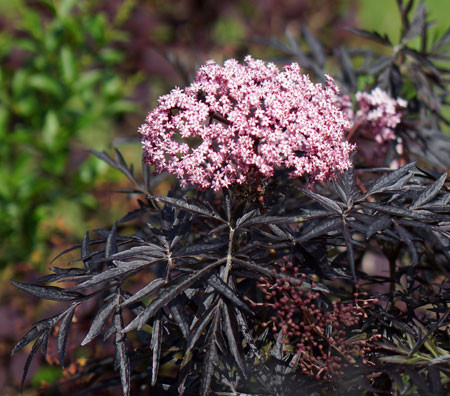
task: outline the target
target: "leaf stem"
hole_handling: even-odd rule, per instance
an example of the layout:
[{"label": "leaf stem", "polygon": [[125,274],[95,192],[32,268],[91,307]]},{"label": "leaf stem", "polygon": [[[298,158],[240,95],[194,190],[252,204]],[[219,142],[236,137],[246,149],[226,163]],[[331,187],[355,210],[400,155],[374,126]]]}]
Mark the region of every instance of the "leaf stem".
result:
[{"label": "leaf stem", "polygon": [[223,269],[223,271],[221,275],[222,280],[226,283],[228,282],[228,278],[230,270],[231,270],[232,262],[232,253],[233,249],[234,237],[235,230],[230,224],[229,229],[229,236],[228,247],[226,265]]}]

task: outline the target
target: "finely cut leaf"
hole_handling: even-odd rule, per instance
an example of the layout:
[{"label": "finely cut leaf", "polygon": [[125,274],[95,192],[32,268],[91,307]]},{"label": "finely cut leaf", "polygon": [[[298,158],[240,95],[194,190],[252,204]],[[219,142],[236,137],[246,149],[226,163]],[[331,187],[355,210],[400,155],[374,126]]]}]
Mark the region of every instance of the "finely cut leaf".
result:
[{"label": "finely cut leaf", "polygon": [[152,374],[151,385],[154,386],[157,380],[157,375],[159,367],[162,338],[163,329],[162,328],[162,322],[160,318],[156,317],[153,323],[152,337],[151,341],[152,359]]},{"label": "finely cut leaf", "polygon": [[105,250],[105,258],[110,258],[113,254],[117,253],[118,248],[117,247],[117,222],[115,222],[107,238]]},{"label": "finely cut leaf", "polygon": [[379,232],[383,230],[391,224],[391,218],[388,216],[385,215],[378,217],[375,221],[371,222],[368,227],[365,234],[366,239],[370,239],[374,234]]},{"label": "finely cut leaf", "polygon": [[326,197],[318,194],[306,189],[302,189],[303,193],[308,196],[312,199],[318,202],[324,207],[332,211],[342,214],[343,209],[337,203],[329,198]]},{"label": "finely cut leaf", "polygon": [[70,290],[79,290],[84,289],[88,287],[96,285],[103,282],[109,281],[116,278],[122,278],[126,275],[127,276],[135,272],[143,269],[150,265],[154,264],[162,260],[160,259],[155,259],[150,261],[146,260],[138,260],[130,262],[125,262],[113,261],[117,266],[106,270],[94,276],[82,283],[78,285],[71,288]]},{"label": "finely cut leaf", "polygon": [[256,344],[251,333],[244,315],[243,314],[238,308],[234,308],[235,316],[238,327],[240,331],[255,357],[261,361],[262,357]]},{"label": "finely cut leaf", "polygon": [[115,337],[116,363],[120,370],[120,376],[122,387],[122,391],[124,396],[130,396],[130,363],[127,351],[126,342],[126,335],[122,333],[123,325],[123,320],[120,308],[114,314],[113,322],[115,329]]},{"label": "finely cut leaf", "polygon": [[68,338],[69,331],[76,308],[79,304],[73,304],[65,313],[65,315],[61,323],[58,331],[57,342],[57,347],[58,357],[61,367],[63,367],[64,363],[65,352]]},{"label": "finely cut leaf", "polygon": [[83,261],[84,265],[86,269],[90,270],[92,269],[91,267],[89,258],[91,253],[90,250],[90,245],[89,232],[87,231],[83,239],[81,247],[81,258]]},{"label": "finely cut leaf", "polygon": [[254,313],[238,296],[234,290],[233,290],[220,278],[214,274],[207,280],[208,285],[210,285],[216,291],[240,308],[253,315]]},{"label": "finely cut leaf", "polygon": [[393,222],[397,230],[401,240],[407,245],[410,253],[411,259],[411,264],[415,266],[418,262],[418,254],[413,241],[413,237],[405,228],[400,225],[394,220],[393,221]]},{"label": "finely cut leaf", "polygon": [[410,27],[402,39],[402,43],[406,43],[410,41],[420,34],[422,31],[426,22],[426,7],[422,4],[420,2],[414,14],[413,20],[411,23]]},{"label": "finely cut leaf", "polygon": [[228,343],[231,353],[242,373],[245,379],[247,377],[245,365],[243,360],[238,346],[238,342],[236,340],[236,335],[233,329],[234,327],[231,322],[231,317],[227,306],[224,302],[222,305],[223,327]]},{"label": "finely cut leaf", "polygon": [[172,315],[172,317],[177,324],[183,335],[186,341],[189,342],[190,336],[190,331],[189,326],[186,315],[184,309],[184,304],[182,304],[180,299],[178,296],[176,299],[171,301],[169,305],[169,309]]},{"label": "finely cut leaf", "polygon": [[44,331],[44,333],[40,335],[33,346],[31,351],[27,359],[24,367],[23,372],[21,383],[21,391],[23,391],[25,380],[27,376],[31,363],[36,354],[44,341],[46,337],[46,333]]},{"label": "finely cut leaf", "polygon": [[161,286],[165,284],[165,280],[162,278],[156,278],[143,288],[141,289],[133,295],[131,296],[122,303],[121,306],[125,306],[130,305],[139,301],[140,301],[149,296],[159,289]]},{"label": "finely cut leaf", "polygon": [[425,221],[436,222],[440,220],[445,220],[449,217],[442,215],[438,215],[428,211],[420,210],[412,210],[400,208],[393,205],[386,205],[369,202],[362,202],[361,205],[381,212],[396,216],[403,217],[411,218],[416,220]]},{"label": "finely cut leaf", "polygon": [[347,30],[355,34],[379,43],[383,45],[388,45],[390,47],[391,43],[387,35],[382,36],[377,32],[371,32],[364,30],[357,29],[352,27],[346,27],[346,31]]},{"label": "finely cut leaf", "polygon": [[329,219],[309,228],[304,234],[303,231],[300,237],[295,240],[298,242],[305,242],[310,240],[318,236],[326,234],[331,231],[334,231],[341,227],[342,223],[342,218],[338,218],[334,217],[334,218]]},{"label": "finely cut leaf", "polygon": [[310,32],[307,28],[306,26],[302,26],[302,34],[309,47],[314,58],[314,59],[320,67],[324,66],[326,61],[326,57],[325,53],[321,44]]},{"label": "finely cut leaf", "polygon": [[356,283],[357,279],[356,274],[355,264],[354,251],[352,243],[352,239],[347,225],[344,221],[343,226],[343,233],[344,239],[347,249],[347,254],[354,282]]},{"label": "finely cut leaf", "polygon": [[419,208],[425,204],[429,202],[438,195],[445,182],[447,177],[447,173],[444,173],[432,184],[425,189],[409,207],[411,209],[415,209]]},{"label": "finely cut leaf", "polygon": [[136,329],[140,330],[148,320],[156,314],[158,310],[169,303],[173,299],[184,291],[192,284],[214,268],[226,261],[226,257],[210,264],[198,271],[183,278],[183,279],[180,283],[170,287],[166,290],[161,291],[158,297],[149,304],[146,309],[131,322],[124,330],[126,332]]},{"label": "finely cut leaf", "polygon": [[157,245],[148,242],[143,246],[137,246],[117,253],[111,256],[111,259],[117,260],[118,259],[122,260],[130,258],[161,258],[166,257],[165,249]]},{"label": "finely cut leaf", "polygon": [[65,290],[57,287],[51,286],[43,286],[32,284],[28,284],[15,281],[11,279],[11,283],[16,287],[24,291],[37,297],[42,298],[49,300],[60,301],[69,301],[80,300],[84,298],[84,295],[80,293]]},{"label": "finely cut leaf", "polygon": [[105,324],[116,308],[119,302],[119,296],[117,295],[111,298],[109,302],[102,306],[103,307],[99,310],[92,323],[88,333],[84,339],[81,343],[82,347],[88,343],[98,335],[101,331]]},{"label": "finely cut leaf", "polygon": [[433,365],[445,365],[450,363],[450,354],[445,355],[441,356],[432,359],[428,364]]},{"label": "finely cut leaf", "polygon": [[386,190],[395,188],[399,180],[401,178],[409,173],[412,173],[412,170],[416,168],[415,165],[415,161],[398,169],[390,173],[385,174],[379,178],[369,186],[365,195],[360,199],[364,199],[371,195],[382,192]]},{"label": "finely cut leaf", "polygon": [[217,341],[217,336],[216,334],[218,323],[219,314],[217,312],[213,320],[213,324],[210,329],[209,336],[207,339],[206,346],[205,346],[207,351],[204,360],[202,370],[202,376],[201,387],[200,392],[201,396],[208,396],[211,391],[211,385],[212,377],[214,373],[214,368],[218,360],[217,347],[216,343]]},{"label": "finely cut leaf", "polygon": [[218,308],[218,305],[214,304],[214,305],[210,307],[204,312],[200,318],[195,324],[195,326],[191,327],[191,338],[186,348],[184,356],[181,365],[182,368],[188,363],[191,357],[191,352],[202,333],[211,320],[213,316]]},{"label": "finely cut leaf", "polygon": [[188,212],[214,219],[225,223],[225,220],[223,219],[212,211],[205,208],[202,208],[194,204],[188,203],[187,201],[171,197],[152,197],[152,199],[159,201],[164,203],[184,210]]}]

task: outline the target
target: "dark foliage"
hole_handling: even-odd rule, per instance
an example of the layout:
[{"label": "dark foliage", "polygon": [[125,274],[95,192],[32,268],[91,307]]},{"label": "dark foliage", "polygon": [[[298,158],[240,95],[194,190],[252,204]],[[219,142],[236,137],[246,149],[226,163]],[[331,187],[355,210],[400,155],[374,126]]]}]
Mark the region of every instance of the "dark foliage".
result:
[{"label": "dark foliage", "polygon": [[[40,348],[45,356],[48,338],[55,333],[59,360],[63,366],[69,333],[78,308],[93,300],[98,308],[81,345],[96,342],[100,335],[114,346],[114,355],[87,362],[70,381],[88,378],[82,394],[121,384],[123,394],[211,395],[326,395],[331,393],[353,395],[399,394],[406,395],[446,395],[450,390],[449,288],[450,258],[450,193],[447,173],[448,159],[426,142],[438,139],[443,150],[448,139],[438,130],[445,119],[440,110],[445,105],[445,71],[434,66],[433,57],[446,56],[447,34],[428,47],[426,12],[420,4],[412,18],[408,18],[413,1],[399,2],[403,23],[401,43],[393,46],[387,38],[371,32],[356,32],[393,50],[390,57],[342,48],[330,54],[305,28],[302,35],[310,49],[306,54],[292,38],[280,49],[296,58],[308,69],[320,76],[331,54],[342,70],[341,79],[348,92],[355,92],[360,75],[372,76],[374,86],[382,86],[396,97],[407,82],[415,88],[406,120],[397,129],[407,142],[424,144],[419,161],[397,168],[352,168],[328,184],[317,184],[314,190],[304,188],[303,181],[289,179],[286,171],[279,170],[274,177],[253,186],[239,186],[220,192],[173,189],[166,197],[153,194],[162,177],[152,178],[150,168],[144,166],[142,183],[117,150],[114,159],[105,153],[93,153],[126,175],[134,186],[125,192],[139,195],[139,208],[113,224],[110,230],[97,230],[95,240],[88,232],[80,246],[80,259],[70,268],[51,268],[53,273],[31,284],[12,281],[15,286],[31,295],[67,304],[59,314],[39,322],[18,342],[12,354],[35,341],[23,374]],[[314,365],[332,356],[342,370],[336,375],[321,376],[321,366],[309,367],[303,353],[319,353],[319,344],[328,351]],[[292,294],[312,305],[300,311],[276,309],[272,301],[287,302]],[[309,330],[316,344],[304,338],[295,347],[296,328],[292,318],[302,317],[301,328]],[[387,271],[369,272],[365,263],[371,255],[386,263]],[[335,327],[325,317],[346,310],[360,317],[347,323],[343,313]],[[407,44],[418,35],[425,36],[421,52],[410,48]],[[130,236],[121,232],[124,223],[134,220],[138,232]],[[285,319],[289,322],[290,335],[270,330]],[[364,345],[364,354],[353,356],[354,349],[335,345],[335,338],[344,345]],[[364,57],[363,66],[354,69],[354,57]],[[416,157],[413,147],[408,145],[408,159]],[[292,312],[292,316],[281,319],[281,311]],[[154,275],[148,283],[143,281],[149,273]]]},{"label": "dark foliage", "polygon": [[[80,260],[85,267],[53,268],[54,273],[37,284],[13,283],[24,291],[42,298],[72,303],[58,315],[38,323],[19,341],[13,353],[36,339],[30,358],[44,345],[55,327],[59,325],[57,339],[58,355],[62,364],[72,318],[79,305],[92,298],[103,300],[82,344],[86,345],[102,333],[105,339],[112,337],[115,350],[114,365],[119,371],[124,394],[130,394],[130,382],[146,373],[157,386],[164,384],[168,394],[209,394],[211,390],[248,392],[252,390],[265,394],[289,394],[301,384],[312,392],[324,386],[343,387],[347,382],[359,393],[367,387],[387,390],[386,386],[404,386],[402,376],[394,374],[411,361],[410,385],[431,392],[449,385],[441,378],[449,372],[445,345],[449,341],[439,329],[448,324],[448,285],[435,283],[435,273],[448,274],[450,253],[450,193],[446,185],[446,174],[435,175],[410,164],[394,171],[380,170],[382,176],[368,177],[377,171],[348,171],[331,184],[318,186],[315,192],[301,188],[281,174],[267,186],[263,200],[257,200],[254,192],[236,188],[212,199],[209,193],[181,192],[177,190],[167,197],[152,196],[148,191],[140,205],[148,224],[138,233],[129,237],[119,236],[117,222],[110,231],[98,231],[100,239],[90,240],[88,233],[82,245]],[[254,309],[246,300],[259,300],[255,285],[260,277],[288,279],[290,275],[277,270],[277,261],[287,258],[306,275],[301,287],[318,291],[325,304],[335,294],[348,298],[358,283],[367,290],[371,284],[388,283],[391,290],[379,297],[383,303],[368,311],[368,317],[358,326],[361,338],[383,333],[383,342],[377,346],[372,367],[360,367],[360,378],[345,375],[325,385],[295,371],[292,362],[299,358],[283,348],[282,340],[274,337],[262,327],[266,309]],[[364,254],[369,250],[382,252],[391,265],[389,277],[371,277],[360,270]],[[132,295],[126,287],[143,272],[153,271],[158,276]],[[159,367],[168,362],[176,362],[176,378],[158,378]],[[136,348],[126,338],[135,330],[139,339],[148,339]],[[129,172],[121,156],[118,162],[102,155],[110,164]],[[432,316],[420,314],[420,306],[433,305]],[[68,281],[71,287],[63,289],[44,283]],[[400,312],[394,302],[404,302],[409,309]],[[384,384],[377,379],[370,381],[371,375],[375,378],[387,376]],[[109,362],[95,368],[109,370]]]}]

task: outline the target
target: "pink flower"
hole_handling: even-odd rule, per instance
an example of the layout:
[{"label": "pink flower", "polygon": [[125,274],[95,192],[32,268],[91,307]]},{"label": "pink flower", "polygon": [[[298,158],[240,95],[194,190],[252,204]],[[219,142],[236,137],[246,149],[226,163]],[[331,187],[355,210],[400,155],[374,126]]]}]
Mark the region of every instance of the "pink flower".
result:
[{"label": "pink flower", "polygon": [[359,92],[355,94],[356,104],[355,112],[349,95],[345,95],[337,97],[337,106],[346,114],[347,118],[353,122],[353,126],[351,131],[347,137],[350,141],[355,142],[357,146],[357,151],[356,162],[363,162],[365,166],[383,166],[391,142],[395,142],[395,148],[398,158],[393,161],[388,165],[394,168],[398,167],[401,162],[400,158],[403,154],[404,150],[402,139],[395,133],[397,127],[405,113],[407,102],[400,98],[395,99],[379,88],[376,88],[369,93],[363,92]]},{"label": "pink flower", "polygon": [[356,113],[356,120],[361,121],[360,130],[365,136],[374,138],[377,143],[384,143],[395,138],[395,127],[399,124],[407,106],[407,102],[401,98],[395,99],[390,96],[384,91],[379,88],[375,88],[371,93],[359,92],[355,96],[358,103],[359,109]]},{"label": "pink flower", "polygon": [[140,128],[145,158],[148,163],[154,165],[157,171],[166,171],[177,176],[184,187],[188,184],[216,190],[236,184],[244,184],[250,176],[271,177],[277,168],[289,168],[291,177],[309,175],[311,180],[325,180],[350,167],[349,153],[353,150],[353,146],[344,141],[344,133],[352,124],[336,104],[338,88],[329,76],[326,86],[312,83],[307,75],[302,74],[298,65],[294,63],[284,67],[282,72],[274,63],[265,63],[247,55],[244,66],[233,59],[227,60],[222,67],[211,60],[200,68],[193,83],[184,89],[175,88],[171,93],[160,98],[158,107],[148,114],[146,121]]}]

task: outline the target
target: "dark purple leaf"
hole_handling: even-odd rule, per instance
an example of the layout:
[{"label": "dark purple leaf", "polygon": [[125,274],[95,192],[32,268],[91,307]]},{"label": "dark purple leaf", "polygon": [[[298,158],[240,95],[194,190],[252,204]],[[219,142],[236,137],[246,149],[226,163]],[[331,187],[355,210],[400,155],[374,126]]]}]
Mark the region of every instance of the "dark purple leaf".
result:
[{"label": "dark purple leaf", "polygon": [[219,293],[233,303],[238,307],[244,310],[248,313],[253,315],[254,313],[239,297],[234,290],[233,290],[220,278],[214,274],[207,280],[208,285],[214,288],[215,291]]},{"label": "dark purple leaf", "polygon": [[100,283],[112,280],[118,278],[122,278],[136,272],[141,270],[162,260],[159,259],[149,261],[147,260],[138,260],[130,262],[113,261],[117,266],[106,270],[103,272],[93,276],[89,279],[78,285],[71,288],[70,290],[79,290],[84,289],[88,287],[96,285]]},{"label": "dark purple leaf", "polygon": [[169,305],[169,309],[173,319],[177,324],[183,335],[187,343],[189,342],[190,338],[190,331],[189,326],[185,312],[185,307],[180,298],[178,297],[171,301]]},{"label": "dark purple leaf", "polygon": [[122,260],[130,258],[161,258],[166,257],[165,249],[158,245],[147,242],[146,245],[140,246],[136,246],[131,248],[114,254],[111,258],[115,260],[118,259]]},{"label": "dark purple leaf", "polygon": [[439,193],[444,185],[447,177],[447,173],[444,173],[432,184],[427,187],[417,198],[410,206],[409,209],[416,209],[421,207],[435,198]]},{"label": "dark purple leaf", "polygon": [[391,43],[387,35],[381,36],[379,33],[375,32],[371,32],[354,28],[352,27],[346,27],[346,31],[347,30],[355,34],[360,36],[371,40],[384,45],[391,45]]},{"label": "dark purple leaf", "polygon": [[202,372],[202,376],[200,392],[200,396],[208,396],[211,391],[211,383],[212,377],[214,373],[214,368],[218,361],[217,346],[216,347],[217,337],[216,333],[217,329],[219,315],[217,311],[213,321],[213,323],[210,329],[207,339],[205,347],[207,351],[203,363]]},{"label": "dark purple leaf", "polygon": [[151,302],[141,314],[128,324],[124,331],[130,331],[136,329],[140,330],[145,325],[147,321],[157,313],[159,309],[168,304],[173,299],[180,294],[196,281],[202,277],[214,268],[226,261],[226,258],[224,258],[212,263],[197,271],[182,278],[181,282],[173,286],[169,286],[162,290],[156,299]]},{"label": "dark purple leaf", "polygon": [[431,212],[426,211],[422,210],[410,210],[397,207],[393,205],[385,205],[374,203],[368,202],[364,202],[360,204],[365,207],[379,211],[385,213],[396,216],[409,218],[421,221],[438,222],[436,221],[448,219],[442,215],[437,215]]},{"label": "dark purple leaf", "polygon": [[26,377],[32,361],[42,344],[47,337],[48,339],[48,335],[45,331],[43,334],[41,334],[34,344],[30,353],[27,359],[24,367],[23,372],[21,383],[21,390],[23,390],[24,385]]},{"label": "dark purple leaf", "polygon": [[91,253],[90,250],[90,244],[89,233],[88,230],[85,234],[81,247],[81,259],[82,259],[86,269],[91,270],[90,262],[89,258]]},{"label": "dark purple leaf", "polygon": [[230,314],[227,306],[224,302],[222,305],[223,327],[227,340],[230,351],[233,357],[241,371],[245,379],[247,377],[245,365],[241,355],[240,349],[236,340],[236,335],[233,329],[237,327],[232,325]]},{"label": "dark purple leaf", "polygon": [[120,308],[116,310],[113,319],[115,330],[115,338],[114,342],[115,346],[115,362],[120,370],[120,376],[122,387],[122,392],[124,396],[130,396],[130,363],[127,351],[126,340],[126,335],[122,333],[123,325],[123,320]]},{"label": "dark purple leaf", "polygon": [[58,357],[61,367],[63,367],[64,363],[65,352],[70,328],[76,307],[78,306],[78,304],[74,304],[64,313],[64,317],[61,323],[58,331],[57,342],[57,349]]},{"label": "dark purple leaf", "polygon": [[157,278],[153,280],[143,288],[127,299],[121,304],[121,306],[125,306],[130,305],[139,301],[149,296],[158,290],[161,286],[165,284],[165,280],[162,278]]},{"label": "dark purple leaf", "polygon": [[398,187],[399,180],[404,181],[403,176],[410,174],[412,177],[415,167],[415,163],[410,163],[390,173],[385,174],[379,178],[369,186],[366,193],[361,199],[364,199],[371,195],[385,191],[389,189],[394,189]]},{"label": "dark purple leaf", "polygon": [[12,280],[11,279],[11,283],[16,287],[24,291],[37,297],[42,298],[49,300],[60,301],[67,301],[82,300],[84,297],[84,295],[80,293],[65,290],[57,287],[51,286],[43,286],[31,284],[22,283]]},{"label": "dark purple leaf", "polygon": [[408,247],[409,253],[410,251],[411,261],[412,265],[416,265],[418,262],[418,254],[413,241],[413,237],[405,228],[400,225],[394,220],[392,220],[392,221],[395,226],[400,238]]},{"label": "dark purple leaf", "polygon": [[161,349],[163,328],[162,327],[162,322],[160,318],[156,317],[153,323],[152,336],[151,342],[152,358],[152,371],[151,384],[153,387],[156,383],[160,360],[160,355]]},{"label": "dark purple leaf", "polygon": [[325,64],[326,60],[326,56],[322,46],[320,42],[314,37],[306,27],[307,26],[302,26],[302,34],[310,49],[316,63],[317,63],[322,69]]},{"label": "dark purple leaf", "polygon": [[52,317],[35,323],[30,331],[27,332],[18,342],[11,353],[12,357],[16,352],[20,350],[27,345],[33,340],[39,336],[44,332],[49,329],[53,328],[60,319],[62,315],[57,315]]},{"label": "dark purple leaf", "polygon": [[391,222],[391,218],[389,216],[383,215],[382,216],[378,216],[375,221],[372,222],[366,229],[365,235],[366,239],[370,239],[374,234],[384,230],[385,228],[390,226]]},{"label": "dark purple leaf", "polygon": [[357,278],[356,277],[355,261],[354,254],[354,249],[352,243],[352,239],[347,225],[344,221],[343,226],[343,233],[344,239],[347,249],[347,254],[352,275],[353,279],[356,283]]},{"label": "dark purple leaf", "polygon": [[262,359],[259,349],[255,342],[251,333],[244,315],[238,308],[234,307],[235,316],[239,331],[240,331],[251,350],[256,358],[260,360]]},{"label": "dark purple leaf", "polygon": [[425,6],[420,2],[414,14],[413,21],[412,21],[408,30],[405,34],[402,39],[402,43],[407,43],[419,35],[422,31],[426,22],[426,10]]},{"label": "dark purple leaf", "polygon": [[325,235],[330,232],[335,231],[342,226],[342,221],[343,221],[341,217],[334,217],[323,221],[318,224],[310,225],[306,230],[302,230],[300,237],[296,238],[296,242],[305,242],[310,240],[318,236]]},{"label": "dark purple leaf", "polygon": [[258,211],[255,209],[246,213],[236,221],[236,229],[240,227],[245,225],[247,221],[257,215]]},{"label": "dark purple leaf", "polygon": [[105,258],[109,258],[110,257],[118,251],[117,242],[117,222],[115,222],[107,238],[105,250]]},{"label": "dark purple leaf", "polygon": [[205,329],[210,322],[213,316],[216,312],[218,308],[218,304],[213,304],[215,305],[209,307],[196,322],[194,326],[191,327],[191,337],[185,351],[183,360],[180,367],[184,367],[190,360],[192,350]]},{"label": "dark purple leaf", "polygon": [[84,339],[81,343],[82,347],[88,343],[98,335],[116,308],[119,302],[119,296],[115,295],[105,304],[101,308],[96,315],[92,323],[88,333]]},{"label": "dark purple leaf", "polygon": [[343,208],[336,202],[331,199],[313,192],[307,189],[302,189],[302,192],[309,197],[314,200],[318,202],[324,207],[334,212],[336,212],[342,214]]},{"label": "dark purple leaf", "polygon": [[221,217],[212,211],[208,209],[199,207],[199,206],[189,203],[184,200],[171,197],[152,197],[152,199],[162,202],[171,206],[173,206],[186,211],[192,213],[202,216],[220,221],[225,222]]}]

